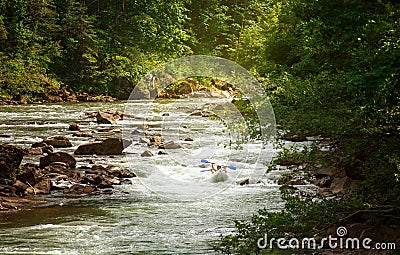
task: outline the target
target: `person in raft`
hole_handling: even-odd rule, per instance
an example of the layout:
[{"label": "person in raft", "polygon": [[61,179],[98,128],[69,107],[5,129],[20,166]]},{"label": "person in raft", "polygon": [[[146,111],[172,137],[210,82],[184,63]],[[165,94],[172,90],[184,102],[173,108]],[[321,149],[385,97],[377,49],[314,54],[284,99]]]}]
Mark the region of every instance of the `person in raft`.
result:
[{"label": "person in raft", "polygon": [[221,171],[221,170],[226,173],[227,172],[226,167],[226,166],[221,167],[219,164],[215,170],[214,164],[215,166],[215,163],[211,163],[211,173],[213,173],[217,171]]}]

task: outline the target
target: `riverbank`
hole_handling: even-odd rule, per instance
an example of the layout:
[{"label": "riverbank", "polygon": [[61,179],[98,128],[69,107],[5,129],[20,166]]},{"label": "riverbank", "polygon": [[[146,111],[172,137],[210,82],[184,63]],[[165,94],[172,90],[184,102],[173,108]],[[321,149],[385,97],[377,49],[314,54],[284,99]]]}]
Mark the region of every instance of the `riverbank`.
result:
[{"label": "riverbank", "polygon": [[64,90],[55,90],[51,92],[45,93],[40,93],[33,96],[28,96],[21,94],[16,95],[12,97],[0,97],[0,105],[6,105],[29,104],[55,103],[67,103],[90,102],[115,102],[119,99],[109,96],[101,95],[95,95],[82,91],[74,91],[68,90],[62,89]]},{"label": "riverbank", "polygon": [[[258,247],[256,242],[268,232],[268,238],[298,238],[313,238],[316,245],[321,247],[317,254],[348,254],[354,247],[339,249],[322,242],[326,237],[363,240],[367,238],[371,241],[369,247],[377,247],[382,243],[386,249],[376,250],[371,250],[360,245],[357,249],[357,254],[393,254],[393,250],[398,250],[400,246],[400,228],[398,220],[400,216],[399,197],[398,193],[399,183],[396,172],[399,168],[398,164],[387,159],[399,154],[397,145],[400,141],[400,137],[395,135],[387,134],[375,136],[367,134],[351,135],[344,134],[329,137],[305,135],[300,131],[285,134],[282,138],[300,144],[311,139],[316,143],[305,146],[294,146],[287,148],[281,146],[275,164],[284,165],[292,170],[284,175],[277,181],[281,186],[282,196],[286,202],[285,209],[280,212],[270,212],[266,210],[259,210],[250,221],[236,223],[236,233],[222,238],[215,247],[219,251],[225,254],[245,254],[252,253],[269,254],[279,250],[276,245],[272,250]],[[316,193],[304,192],[302,186],[308,183],[318,186]],[[303,248],[296,246],[292,247],[297,250]]]},{"label": "riverbank", "polygon": [[[73,146],[66,137],[56,136],[34,144],[28,149],[24,149],[20,147],[6,144],[0,144],[1,157],[3,160],[0,165],[0,212],[16,211],[30,209],[37,206],[53,205],[47,201],[45,196],[53,192],[60,192],[67,197],[73,195],[91,195],[110,194],[115,185],[126,184],[131,184],[132,182],[129,178],[136,176],[126,169],[123,169],[117,166],[108,166],[96,165],[89,155],[85,160],[92,164],[91,167],[82,167],[76,168],[76,161],[75,157],[68,153],[60,151],[55,151],[54,148],[60,148]],[[123,147],[121,138],[108,138],[102,142],[107,143],[107,148],[102,147],[100,143],[87,143],[86,146],[96,145],[100,145],[103,154],[122,154]],[[21,164],[22,160],[25,155],[42,155],[37,163],[29,163]],[[101,151],[93,151],[97,154]]]}]

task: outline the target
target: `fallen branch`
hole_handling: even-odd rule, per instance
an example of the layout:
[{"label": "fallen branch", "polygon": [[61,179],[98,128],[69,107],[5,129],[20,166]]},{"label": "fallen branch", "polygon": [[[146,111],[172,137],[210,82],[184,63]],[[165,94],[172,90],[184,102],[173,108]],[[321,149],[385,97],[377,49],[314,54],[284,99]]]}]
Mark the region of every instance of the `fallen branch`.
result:
[{"label": "fallen branch", "polygon": [[36,191],[34,187],[28,182],[25,182],[33,189],[34,195],[36,195]]}]

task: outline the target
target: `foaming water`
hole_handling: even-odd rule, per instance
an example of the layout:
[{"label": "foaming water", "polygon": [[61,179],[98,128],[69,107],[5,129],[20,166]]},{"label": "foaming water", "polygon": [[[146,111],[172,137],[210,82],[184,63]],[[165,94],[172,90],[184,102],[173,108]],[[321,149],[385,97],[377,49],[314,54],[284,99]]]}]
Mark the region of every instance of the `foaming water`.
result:
[{"label": "foaming water", "polygon": [[[100,156],[95,158],[97,164],[111,164],[126,167],[135,172],[139,177],[132,179],[133,184],[116,186],[113,194],[101,196],[89,196],[64,199],[61,194],[53,193],[52,198],[57,205],[49,208],[40,208],[11,215],[2,215],[0,227],[0,254],[215,254],[211,245],[221,235],[234,231],[234,220],[250,218],[258,209],[265,208],[272,210],[280,210],[283,206],[278,187],[271,181],[281,174],[281,170],[265,174],[259,183],[241,187],[237,182],[250,176],[255,169],[263,170],[266,166],[260,157],[260,146],[256,141],[241,148],[226,147],[231,137],[226,135],[226,128],[217,120],[190,116],[191,112],[198,107],[199,103],[189,100],[157,101],[152,110],[142,113],[139,109],[146,107],[146,102],[135,102],[138,112],[131,118],[125,118],[112,127],[118,129],[127,128],[144,132],[143,125],[148,124],[149,128],[146,132],[161,132],[167,141],[179,141],[183,146],[182,150],[166,150],[167,155],[156,155],[160,149],[138,143],[140,136],[136,133],[130,137],[134,142],[127,150],[126,156]],[[71,153],[81,144],[90,141],[103,134],[101,130],[111,125],[97,125],[94,118],[88,118],[85,113],[109,108],[124,111],[125,103],[81,103],[79,104],[7,106],[0,108],[0,132],[10,136],[0,138],[2,142],[7,142],[27,147],[32,143],[53,135],[64,135],[72,141],[74,147],[61,150]],[[200,158],[212,158],[224,164],[235,163],[238,170],[228,170],[229,180],[225,182],[215,183],[210,182],[211,172],[200,172],[210,167],[201,163]],[[83,131],[92,131],[95,137],[91,138],[74,137],[68,126],[71,122],[77,122]],[[149,148],[156,156],[150,158],[140,157],[141,152]],[[88,156],[77,156],[78,166],[86,166],[85,160]],[[198,99],[204,104],[210,104],[222,99]],[[272,147],[263,148],[261,155],[273,153]],[[37,156],[24,158],[24,162],[37,162]],[[194,138],[192,142],[183,140],[188,136]],[[123,134],[117,130],[115,134]],[[168,116],[161,115],[168,112]]]}]

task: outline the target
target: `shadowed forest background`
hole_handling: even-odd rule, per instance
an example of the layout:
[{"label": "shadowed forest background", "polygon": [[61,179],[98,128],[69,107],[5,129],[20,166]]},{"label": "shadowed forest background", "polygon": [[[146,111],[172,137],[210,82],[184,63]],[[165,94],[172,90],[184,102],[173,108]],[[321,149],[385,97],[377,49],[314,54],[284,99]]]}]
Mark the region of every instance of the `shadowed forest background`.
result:
[{"label": "shadowed forest background", "polygon": [[[295,155],[297,160],[315,163],[316,157],[328,164],[338,158],[336,167],[342,169],[346,175],[357,183],[357,191],[346,195],[348,203],[330,201],[311,205],[289,199],[288,205],[291,216],[260,212],[269,217],[268,223],[256,217],[250,224],[238,224],[239,235],[225,240],[220,249],[226,252],[244,252],[258,249],[252,241],[243,244],[241,240],[255,240],[265,229],[280,226],[279,232],[299,232],[305,235],[321,231],[323,223],[330,224],[344,218],[346,214],[363,210],[379,211],[383,208],[391,210],[389,216],[366,213],[361,221],[371,225],[387,225],[398,230],[400,195],[400,102],[400,5],[397,1],[337,0],[246,0],[227,1],[207,0],[106,0],[0,0],[0,97],[11,98],[21,95],[33,100],[43,94],[66,90],[83,91],[126,99],[137,82],[149,71],[167,61],[180,57],[197,54],[220,56],[240,64],[258,78],[268,92],[280,128],[302,135],[320,135],[334,140],[336,150],[330,152],[310,151],[305,155]],[[313,164],[309,164],[307,171],[314,172]],[[300,220],[293,215],[308,215]]]}]

